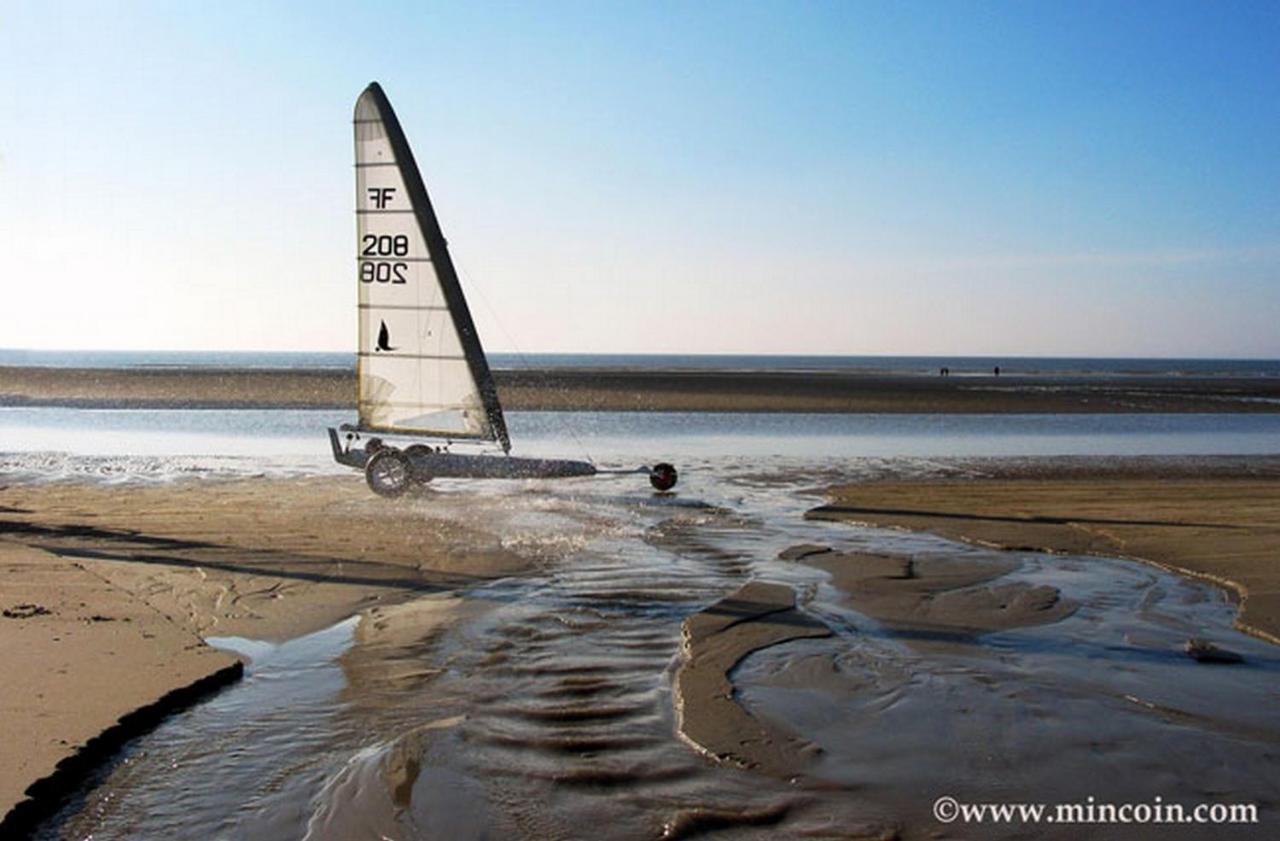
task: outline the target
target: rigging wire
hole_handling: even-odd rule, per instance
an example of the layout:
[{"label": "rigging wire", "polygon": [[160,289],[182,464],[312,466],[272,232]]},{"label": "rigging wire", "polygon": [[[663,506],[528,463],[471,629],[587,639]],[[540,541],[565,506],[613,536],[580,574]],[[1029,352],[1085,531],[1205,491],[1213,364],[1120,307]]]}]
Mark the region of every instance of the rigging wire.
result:
[{"label": "rigging wire", "polygon": [[[525,354],[516,340],[490,303],[481,286],[475,279],[474,275],[466,269],[457,255],[451,252],[450,256],[457,270],[478,295],[486,310],[515,352],[525,370],[531,372],[536,370],[527,354]],[[572,422],[567,422],[563,427],[569,434],[578,450],[583,454],[588,462],[595,464],[594,459],[574,430]],[[541,374],[545,388],[550,381],[549,373],[544,370]]]}]

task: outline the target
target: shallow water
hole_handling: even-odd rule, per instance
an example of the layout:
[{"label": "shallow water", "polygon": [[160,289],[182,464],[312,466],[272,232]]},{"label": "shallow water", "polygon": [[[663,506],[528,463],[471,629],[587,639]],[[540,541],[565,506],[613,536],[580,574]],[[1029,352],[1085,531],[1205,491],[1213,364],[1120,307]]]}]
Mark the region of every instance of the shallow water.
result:
[{"label": "shallow water", "polygon": [[[928,814],[933,799],[946,793],[965,800],[1074,801],[1092,795],[1116,801],[1253,802],[1265,819],[1280,805],[1280,650],[1232,630],[1233,608],[1218,590],[1137,563],[1025,553],[1011,579],[1055,585],[1082,607],[1056,624],[923,649],[843,606],[821,571],[776,559],[780,549],[809,541],[846,549],[970,556],[988,551],[913,534],[802,520],[816,478],[803,462],[707,457],[686,466],[678,495],[652,496],[633,477],[548,483],[446,482],[418,502],[434,516],[480,519],[515,548],[554,550],[562,559],[536,575],[470,589],[470,605],[441,631],[388,637],[358,633],[355,621],[275,647],[238,639],[217,641],[254,658],[245,680],[136,741],[94,787],[44,831],[43,838],[638,838],[679,837],[722,827],[733,837],[839,837],[897,827],[905,837],[927,837],[940,827]],[[812,737],[823,749],[806,775],[787,781],[715,763],[676,737],[671,684],[684,618],[754,578],[789,584],[807,609],[837,632],[829,639],[797,641],[752,654],[736,670],[739,700],[754,712]],[[1188,635],[1204,636],[1247,656],[1244,666],[1195,665],[1178,650]],[[864,462],[866,470],[930,471],[929,461]],[[1027,828],[984,828],[983,837],[1015,837]]]},{"label": "shallow water", "polygon": [[[876,415],[703,413],[513,412],[508,418],[516,455],[594,459],[603,466],[675,461],[683,467],[755,464],[762,473],[792,468],[828,472],[837,467],[855,475],[869,460],[890,459],[896,467],[904,459],[1086,455],[1243,455],[1280,454],[1280,414],[936,415]],[[27,480],[168,481],[179,478],[222,475],[298,475],[347,471],[332,461],[325,429],[351,419],[340,413],[312,410],[139,410],[0,407],[0,473]]]}]

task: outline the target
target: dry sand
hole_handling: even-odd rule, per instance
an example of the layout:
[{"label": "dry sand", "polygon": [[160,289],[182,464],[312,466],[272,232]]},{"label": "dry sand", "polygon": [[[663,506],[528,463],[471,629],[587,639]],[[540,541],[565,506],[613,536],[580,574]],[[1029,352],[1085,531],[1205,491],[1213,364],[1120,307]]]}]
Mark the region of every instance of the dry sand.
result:
[{"label": "dry sand", "polygon": [[1006,473],[992,471],[988,478],[936,481],[885,481],[832,488],[831,503],[810,511],[808,517],[930,531],[946,537],[1005,548],[1139,559],[1220,584],[1236,594],[1242,603],[1236,625],[1243,631],[1280,643],[1280,480],[1269,476],[1229,475],[1217,468],[1154,466],[1144,471],[1136,460],[1122,468],[1088,473],[1077,463],[1058,468],[1052,461]]},{"label": "dry sand", "polygon": [[[504,550],[496,536],[431,517],[429,508],[409,499],[388,503],[369,494],[360,476],[342,478],[192,482],[160,486],[16,485],[0,488],[0,624],[0,744],[0,816],[10,810],[36,780],[51,780],[35,792],[45,802],[116,744],[207,689],[238,676],[239,661],[204,644],[201,637],[227,634],[279,640],[319,629],[370,606],[388,605],[482,579],[520,573],[540,559]],[[447,599],[404,614],[380,606],[362,633],[383,635],[428,634],[459,606]],[[396,674],[387,679],[413,680],[412,674]],[[60,762],[64,775],[50,779]]]},{"label": "dry sand", "polygon": [[[1138,376],[1051,377],[1047,376],[920,376],[841,372],[799,372],[579,369],[495,371],[501,401],[508,410],[536,410],[929,413],[1280,412],[1280,380],[1265,378]],[[0,366],[0,406],[51,405],[94,407],[238,408],[242,407],[350,409],[357,400],[354,373],[346,371],[295,371],[218,368],[184,369],[81,369]]]}]

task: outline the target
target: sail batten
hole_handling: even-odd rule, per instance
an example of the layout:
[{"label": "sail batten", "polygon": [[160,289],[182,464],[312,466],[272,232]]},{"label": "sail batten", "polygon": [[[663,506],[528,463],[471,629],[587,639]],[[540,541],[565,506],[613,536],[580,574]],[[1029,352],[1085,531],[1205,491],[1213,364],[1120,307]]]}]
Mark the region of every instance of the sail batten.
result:
[{"label": "sail batten", "polygon": [[442,233],[410,149],[393,110],[379,86],[373,82],[357,100],[354,123],[356,170],[357,261],[359,340],[357,359],[360,426],[369,430],[496,441],[508,451],[509,441],[495,386]]}]

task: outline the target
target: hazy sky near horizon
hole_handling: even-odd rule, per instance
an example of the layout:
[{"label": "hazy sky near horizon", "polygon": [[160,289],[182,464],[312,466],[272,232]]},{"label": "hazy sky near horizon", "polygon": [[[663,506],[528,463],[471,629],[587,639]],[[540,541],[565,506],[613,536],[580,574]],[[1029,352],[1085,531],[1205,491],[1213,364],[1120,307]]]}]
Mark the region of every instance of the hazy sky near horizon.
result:
[{"label": "hazy sky near horizon", "polygon": [[1280,357],[1280,5],[1261,2],[779,3],[8,3],[0,7],[0,261],[5,303],[0,348],[346,350],[356,345],[351,105],[370,79],[382,82],[414,147],[487,348],[502,351]]}]

